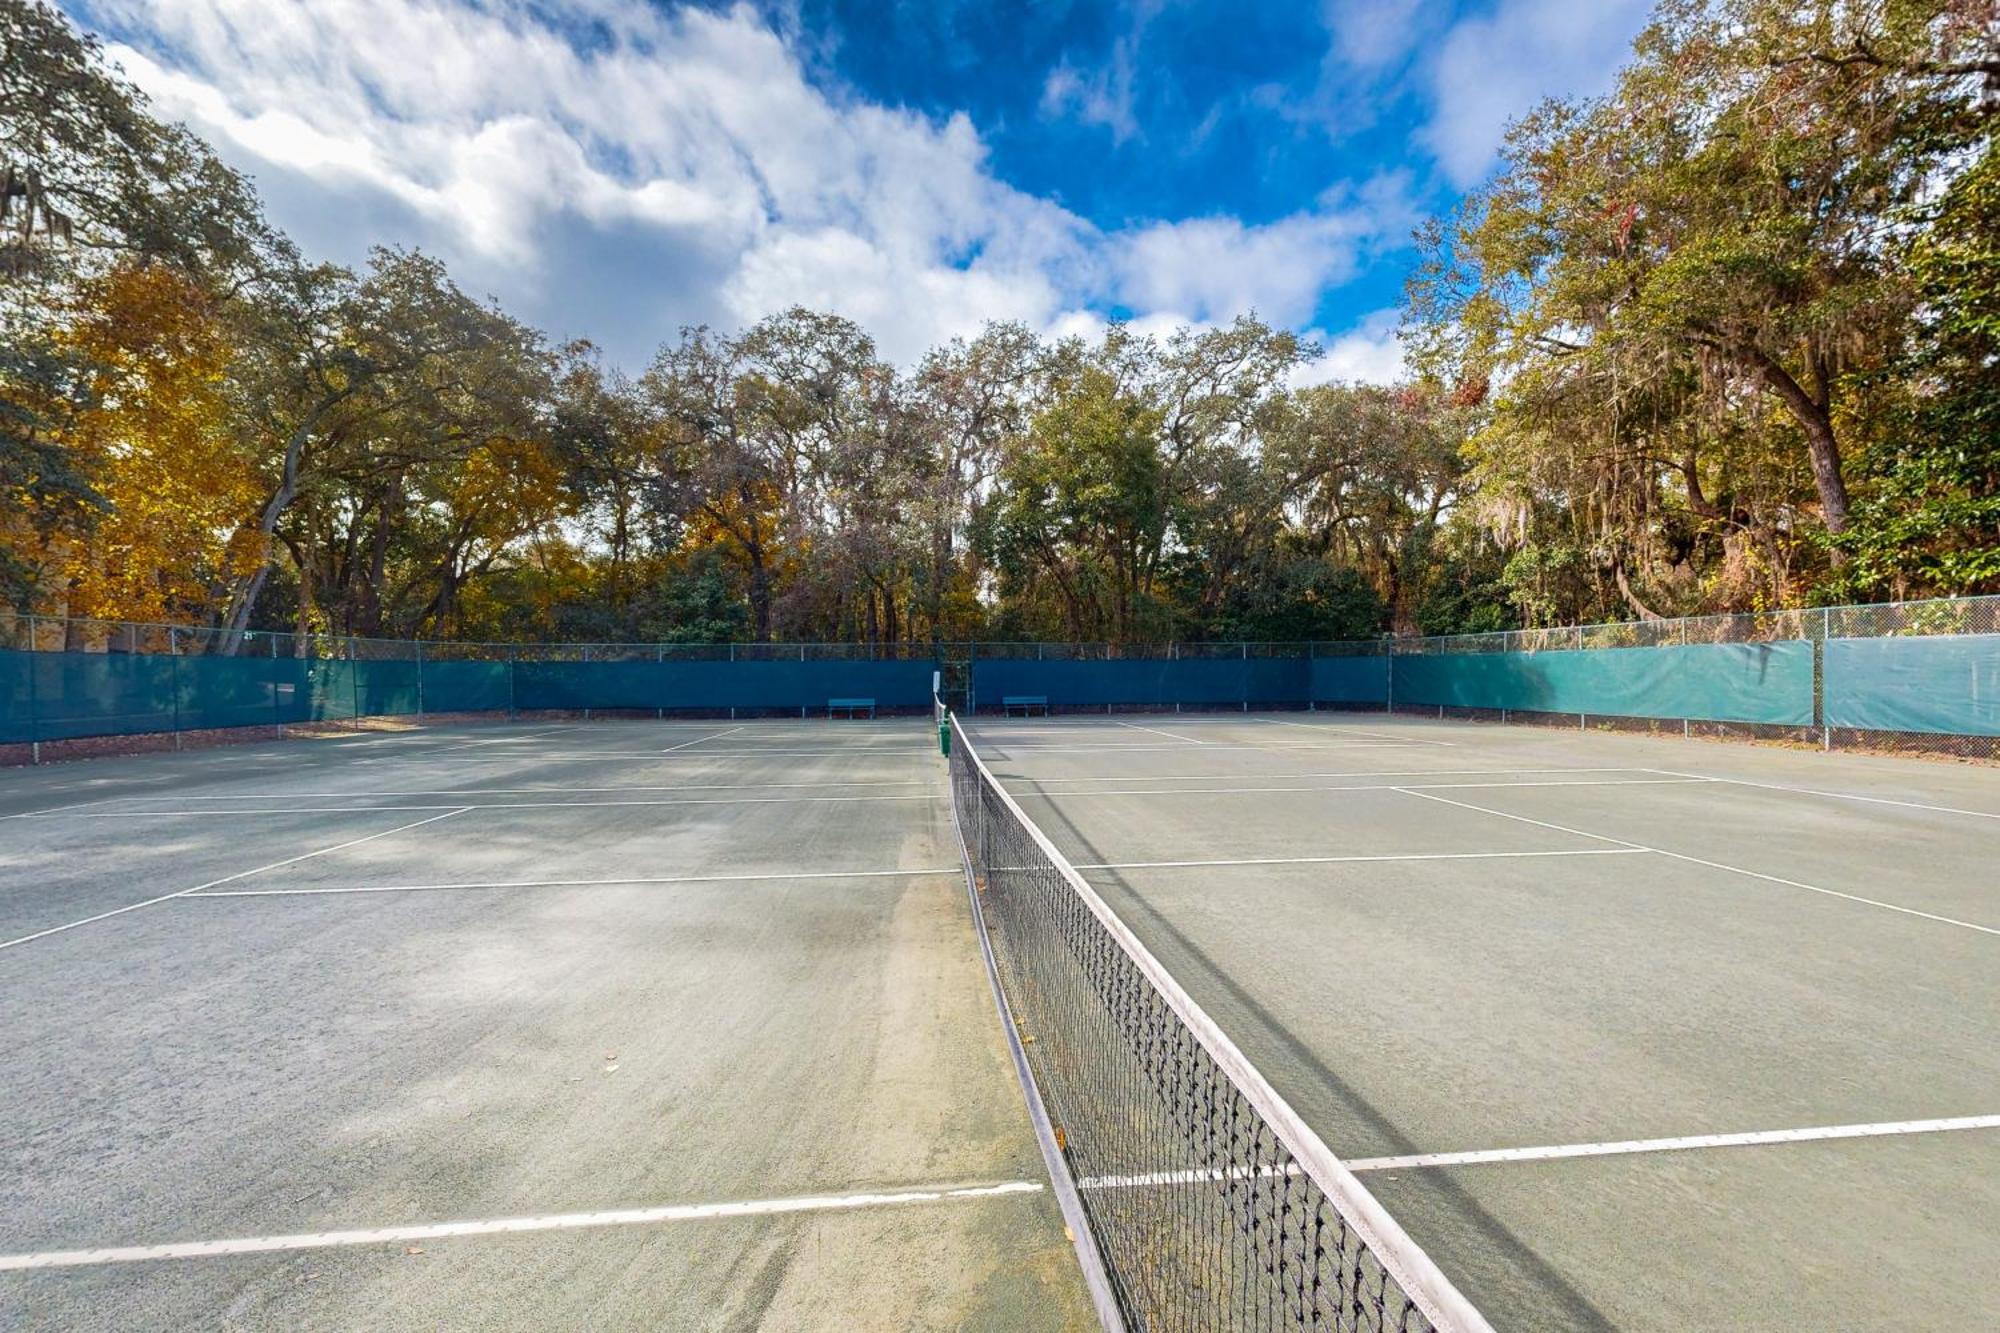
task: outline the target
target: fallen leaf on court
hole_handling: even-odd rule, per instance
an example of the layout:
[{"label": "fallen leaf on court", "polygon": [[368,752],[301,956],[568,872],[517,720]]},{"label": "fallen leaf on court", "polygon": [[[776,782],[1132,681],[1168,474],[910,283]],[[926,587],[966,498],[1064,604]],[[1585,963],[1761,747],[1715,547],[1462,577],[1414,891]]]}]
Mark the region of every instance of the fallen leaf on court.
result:
[{"label": "fallen leaf on court", "polygon": [[607,1074],[612,1074],[618,1072],[619,1066],[615,1064],[607,1066],[603,1072]]},{"label": "fallen leaf on court", "polygon": [[421,1255],[425,1252],[423,1247],[417,1246],[406,1247],[406,1255]]}]

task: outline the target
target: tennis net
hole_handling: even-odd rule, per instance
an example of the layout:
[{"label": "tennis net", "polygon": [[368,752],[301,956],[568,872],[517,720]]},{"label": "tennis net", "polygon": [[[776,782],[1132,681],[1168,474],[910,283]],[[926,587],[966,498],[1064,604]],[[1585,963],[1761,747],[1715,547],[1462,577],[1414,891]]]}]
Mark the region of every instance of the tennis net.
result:
[{"label": "tennis net", "polygon": [[995,779],[953,716],[950,756],[954,808],[972,879],[976,912],[1034,1088],[1054,1130],[1055,1170],[1066,1170],[1091,1235],[1084,1255],[1099,1257],[1111,1301],[1124,1325],[1135,1329],[1292,1328],[1377,1332],[1491,1333],[1487,1322],[1170,976]]}]

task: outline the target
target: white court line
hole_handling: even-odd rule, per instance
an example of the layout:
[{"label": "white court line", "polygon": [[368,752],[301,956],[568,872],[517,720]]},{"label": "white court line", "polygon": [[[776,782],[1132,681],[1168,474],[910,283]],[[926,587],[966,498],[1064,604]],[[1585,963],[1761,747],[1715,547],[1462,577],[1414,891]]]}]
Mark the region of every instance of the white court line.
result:
[{"label": "white court line", "polygon": [[1148,733],[1184,742],[1191,745],[1207,745],[1209,742],[1181,735],[1160,729],[1119,721],[1114,724],[1120,727]]},{"label": "white court line", "polygon": [[711,740],[734,734],[744,730],[744,726],[736,726],[717,732],[697,737],[673,746],[665,747],[659,752],[670,753],[689,748]]},{"label": "white court line", "polygon": [[3,950],[154,905],[186,896],[262,873],[420,827],[467,812],[465,808],[457,808],[427,818],[276,861],[172,893],[159,896],[2,942],[0,946]]},{"label": "white court line", "polygon": [[524,733],[518,733],[503,737],[467,741],[441,746],[442,750],[454,750],[521,742],[562,731],[572,730],[576,727],[572,724],[551,727]]},{"label": "white court line", "polygon": [[1761,880],[1999,937],[2000,928],[1990,927],[1913,908],[1827,888],[1630,841],[1488,808],[1414,789],[1405,789],[1411,796],[1561,832],[1649,852],[1672,859]]},{"label": "white court line", "polygon": [[[120,819],[267,816],[331,813],[358,813],[452,809],[487,810],[589,809],[628,807],[658,807],[769,804],[940,801],[951,799],[947,793],[899,795],[744,797],[606,801],[494,802],[385,805],[141,811],[96,811],[24,818]],[[173,799],[161,797],[133,798],[138,799]]]},{"label": "white court line", "polygon": [[1351,727],[1343,723],[1310,723],[1259,717],[1248,720],[1266,724],[1292,727],[1318,731],[1337,731],[1358,736],[1388,739],[1406,740],[1413,744],[1425,744],[1456,748],[1458,743],[1430,738],[1404,737],[1391,733],[1382,733]]},{"label": "white court line", "polygon": [[968,1187],[936,1187],[894,1192],[813,1196],[574,1213],[148,1245],[0,1255],[0,1271],[19,1271],[424,1241],[459,1237],[666,1223],[739,1217],[882,1208],[1037,1193],[1045,1187],[1036,1181],[1016,1181]]},{"label": "white court line", "polygon": [[[1342,1160],[1348,1170],[1357,1173],[1391,1170],[1656,1153],[1711,1148],[1767,1145],[2000,1128],[2000,1114],[1928,1120],[1859,1124],[1626,1141],[1424,1154]],[[1250,1168],[1211,1168],[1083,1178],[1077,1184],[1084,1189],[1113,1189],[1163,1185],[1205,1183],[1225,1179],[1273,1178],[1300,1174],[1297,1164],[1265,1164]]]},{"label": "white court line", "polygon": [[[927,757],[935,753],[934,737],[930,744],[866,747],[829,747],[803,750],[745,749],[684,752],[674,757],[690,760],[703,760],[716,757],[739,758],[829,756],[895,757]],[[532,752],[532,762],[571,762],[584,763],[639,759],[660,760],[663,752],[650,750],[605,750],[562,753]],[[419,755],[388,758],[388,762],[401,766],[434,762],[477,763],[520,763],[525,756],[459,755],[437,751]],[[380,758],[357,762],[379,763]]]},{"label": "white court line", "polygon": [[107,797],[40,810],[0,815],[0,819],[18,819],[47,816],[120,801],[144,799],[162,799],[151,795]]},{"label": "white court line", "polygon": [[[2000,812],[1973,810],[1899,799],[1799,787],[1789,785],[1709,775],[1710,781],[1796,794],[1916,809],[1932,812],[2000,820]],[[1671,770],[1650,769],[1641,771],[1659,772],[1676,776],[1694,776]]]},{"label": "white court line", "polygon": [[334,886],[276,889],[223,890],[187,894],[185,901],[207,898],[297,896],[463,890],[497,890],[527,888],[600,887],[663,884],[816,880],[830,879],[959,876],[963,872],[957,867],[937,869],[896,869],[890,870],[754,873],[546,880]]},{"label": "white court line", "polygon": [[1201,782],[1243,779],[1260,780],[1305,780],[1358,777],[1447,777],[1476,775],[1628,773],[1647,773],[1655,770],[1625,766],[1565,766],[1549,768],[1468,768],[1450,769],[1348,770],[1279,774],[1248,774],[1226,773],[1172,775],[1114,775],[1050,776],[1037,779],[1028,775],[1009,773],[1001,775],[1035,783],[1039,787],[1051,784],[1134,782]]},{"label": "white court line", "polygon": [[1220,794],[1255,794],[1333,792],[1410,791],[1440,789],[1459,789],[1622,786],[1631,785],[1701,785],[1706,779],[1688,777],[1557,781],[1371,784],[1326,785],[1092,790],[1032,793],[1051,797],[1076,798],[1134,796],[1200,796]]},{"label": "white court line", "polygon": [[1979,1116],[1702,1135],[1669,1138],[1441,1153],[1349,1160],[1348,1168],[1356,1172],[1413,1168],[1538,1161],[1718,1148],[1908,1135],[2000,1128],[2000,1115]]},{"label": "white court line", "polygon": [[1075,863],[1074,868],[1080,871],[1170,868],[1187,868],[1382,862],[1628,855],[1642,853],[1650,849],[1631,848],[1607,848],[1433,853],[1361,854],[1315,856],[1107,863]]},{"label": "white court line", "polygon": [[[1021,744],[1009,742],[1003,735],[984,732],[974,732],[977,739],[1003,749],[1009,754],[1069,752],[1074,753],[1153,753],[1165,751],[1185,754],[1187,745],[1164,746],[1138,743],[1121,745],[1075,745]],[[1309,751],[1341,751],[1384,748],[1408,748],[1423,741],[1362,741],[1340,745],[1290,745],[1277,747],[1219,742],[1201,742],[1206,751],[1246,751],[1264,754],[1280,754]]]},{"label": "white court line", "polygon": [[[329,799],[378,799],[431,796],[546,795],[582,793],[765,790],[864,787],[933,786],[936,781],[929,779],[903,780],[846,780],[737,784],[634,784],[603,786],[555,786],[504,788],[375,791],[331,791],[266,794],[260,793],[161,796],[150,793],[110,798],[93,804],[124,801],[171,799],[184,802],[207,801]],[[55,810],[31,812],[51,815]]]}]

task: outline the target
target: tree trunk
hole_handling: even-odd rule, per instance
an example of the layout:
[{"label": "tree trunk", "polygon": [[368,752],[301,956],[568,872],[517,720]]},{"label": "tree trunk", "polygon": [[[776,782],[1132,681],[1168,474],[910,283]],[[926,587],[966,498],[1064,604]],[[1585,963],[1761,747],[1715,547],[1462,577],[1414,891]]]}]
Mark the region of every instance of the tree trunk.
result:
[{"label": "tree trunk", "polygon": [[1849,500],[1843,477],[1841,457],[1830,414],[1830,404],[1808,392],[1788,371],[1760,349],[1752,346],[1743,355],[1765,385],[1783,402],[1805,434],[1825,526],[1830,533],[1841,533],[1848,526]]},{"label": "tree trunk", "polygon": [[256,601],[269,577],[272,565],[271,541],[279,519],[297,496],[300,487],[299,468],[303,450],[320,420],[348,395],[346,390],[320,401],[298,424],[287,439],[280,482],[260,516],[258,531],[265,543],[264,559],[255,573],[240,582],[224,620],[224,634],[218,648],[218,655],[233,656],[237,651]]}]

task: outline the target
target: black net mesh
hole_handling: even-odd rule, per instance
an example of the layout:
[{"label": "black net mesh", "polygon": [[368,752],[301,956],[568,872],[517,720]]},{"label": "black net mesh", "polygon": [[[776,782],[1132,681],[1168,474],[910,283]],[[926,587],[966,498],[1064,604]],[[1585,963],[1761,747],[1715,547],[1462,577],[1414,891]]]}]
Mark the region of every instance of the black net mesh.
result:
[{"label": "black net mesh", "polygon": [[[1354,1178],[1336,1166],[1307,1167],[1302,1154],[1324,1154],[1316,1139],[1302,1149],[1302,1128],[1261,1080],[1243,1080],[1248,1068],[1181,993],[1171,997],[1154,978],[1161,975],[983,770],[961,731],[951,741],[954,806],[966,840],[977,902],[1031,1070],[1118,1302],[1129,1327],[1150,1329],[1322,1329],[1376,1331],[1484,1328],[1423,1254],[1398,1233],[1385,1241],[1379,1221],[1357,1224],[1353,1199],[1366,1196]],[[1319,1176],[1339,1174],[1346,1211]],[[1372,1246],[1358,1227],[1375,1226]]]}]

